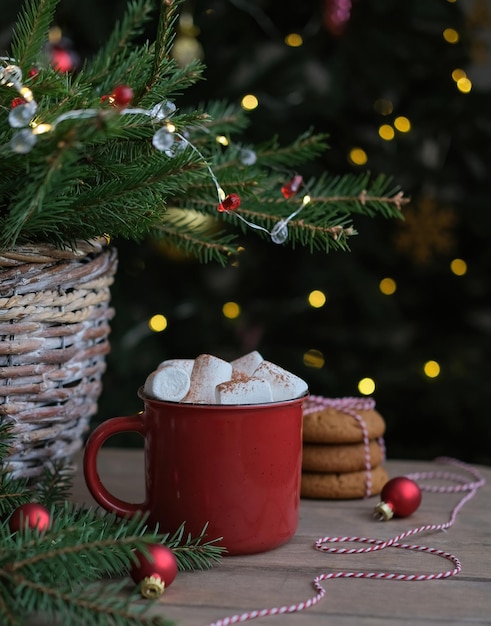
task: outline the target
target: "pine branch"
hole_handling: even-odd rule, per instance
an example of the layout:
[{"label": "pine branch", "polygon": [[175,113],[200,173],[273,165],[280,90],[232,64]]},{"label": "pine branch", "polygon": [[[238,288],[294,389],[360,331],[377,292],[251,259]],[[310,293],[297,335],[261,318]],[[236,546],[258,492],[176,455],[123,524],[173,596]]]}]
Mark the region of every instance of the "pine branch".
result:
[{"label": "pine branch", "polygon": [[[299,194],[312,198],[299,212],[301,197],[285,203],[280,195],[283,183],[328,149],[327,136],[307,131],[288,146],[281,146],[277,138],[256,147],[244,145],[241,136],[248,124],[248,115],[239,107],[222,102],[204,104],[194,111],[168,113],[171,119],[155,113],[155,108],[199,80],[201,67],[198,61],[180,69],[170,55],[180,1],[161,0],[157,39],[153,43],[133,44],[151,15],[151,0],[132,0],[108,40],[92,62],[88,61],[77,75],[60,75],[52,68],[43,69],[29,84],[39,105],[34,122],[47,124],[47,133],[33,133],[34,146],[18,155],[7,146],[16,128],[10,128],[7,110],[0,110],[0,170],[0,248],[13,247],[16,243],[47,242],[63,247],[107,233],[114,239],[121,237],[141,242],[146,235],[158,236],[204,262],[217,261],[223,265],[234,252],[235,239],[226,228],[215,231],[196,225],[195,221],[166,216],[167,205],[193,210],[220,219],[240,232],[250,228],[264,239],[281,220],[288,220],[288,244],[316,250],[348,250],[347,239],[354,231],[349,218],[354,215],[400,217],[405,199],[385,177],[324,175],[305,184]],[[16,31],[15,54],[31,57],[41,44],[56,0],[27,0]],[[130,108],[112,107],[108,99],[115,87],[122,84],[132,85],[135,96]],[[223,194],[241,193],[242,205],[236,215],[216,212]],[[172,135],[176,152],[154,142],[156,131]],[[253,153],[252,163],[243,159],[245,149]],[[9,86],[0,84],[0,92],[9,98]]]},{"label": "pine branch", "polygon": [[205,229],[190,229],[188,220],[186,220],[187,226],[187,232],[183,232],[177,225],[173,226],[171,220],[167,220],[162,224],[156,225],[153,232],[154,237],[165,242],[170,245],[174,245],[185,254],[194,257],[201,263],[216,262],[223,266],[230,262],[230,259],[236,257],[238,253],[238,246],[234,243],[237,237],[223,235],[219,238],[219,234],[205,235]]},{"label": "pine branch", "polygon": [[55,10],[60,0],[27,0],[24,4],[18,18],[17,24],[13,34],[12,51],[12,56],[26,73],[35,63],[40,54],[41,49],[47,40],[47,35],[54,16]]},{"label": "pine branch", "polygon": [[164,535],[162,542],[172,550],[177,559],[180,570],[186,570],[193,571],[197,569],[202,570],[207,569],[220,562],[224,552],[224,548],[215,545],[221,538],[216,538],[206,541],[207,533],[207,525],[205,525],[200,534],[193,538],[189,533],[185,538],[185,523],[183,523],[179,529],[172,536]]},{"label": "pine branch", "polygon": [[2,421],[0,424],[0,518],[4,518],[7,515],[15,508],[29,501],[28,484],[27,479],[19,478],[14,478],[7,470],[5,466],[6,460],[11,450],[12,441],[14,437],[12,430],[12,424]]},{"label": "pine branch", "polygon": [[56,505],[61,505],[68,500],[73,488],[70,469],[63,460],[47,462],[39,479],[34,486],[38,501],[48,508],[50,508]]},{"label": "pine branch", "polygon": [[328,146],[327,142],[328,134],[316,134],[310,129],[301,135],[293,142],[286,146],[281,146],[276,137],[264,144],[260,146],[258,151],[259,161],[261,165],[273,168],[282,168],[287,172],[291,173],[294,168],[316,159],[327,150]]},{"label": "pine branch", "polygon": [[[114,68],[119,68],[119,64],[136,37],[143,32],[143,27],[151,18],[153,7],[151,0],[136,0],[128,2],[123,18],[117,22],[105,45],[100,48],[97,53],[90,61],[85,63],[81,73],[82,80],[99,86],[102,80],[103,85],[115,80],[113,73]],[[118,83],[114,83],[109,87],[114,87]],[[107,91],[102,91],[101,96]]]},{"label": "pine branch", "polygon": [[15,573],[11,577],[11,581],[15,586],[14,594],[17,611],[23,611],[25,616],[34,613],[39,613],[55,619],[60,614],[64,616],[64,624],[87,626],[106,626],[110,624],[117,626],[172,626],[173,623],[159,616],[147,617],[143,614],[148,612],[155,603],[136,604],[137,595],[121,595],[127,585],[125,581],[110,584],[85,587],[77,587],[73,589],[64,585],[54,587],[25,578],[21,574]]},{"label": "pine branch", "polygon": [[19,614],[19,608],[12,592],[10,581],[3,581],[0,576],[0,623],[3,626],[23,626],[23,616]]},{"label": "pine branch", "polygon": [[155,84],[157,84],[163,67],[170,55],[175,35],[175,24],[178,17],[177,9],[179,4],[178,0],[160,0],[161,4],[159,15],[156,38],[153,47],[153,53],[152,70],[147,82],[146,91],[151,91]]},{"label": "pine branch", "polygon": [[[59,616],[69,624],[119,624],[126,626],[160,623],[143,618],[141,613],[152,605],[147,603],[144,608],[134,604],[136,597],[123,593],[126,581],[113,585],[99,583],[103,578],[125,575],[133,562],[135,549],[145,554],[148,543],[163,543],[173,550],[180,570],[206,569],[219,562],[224,550],[216,546],[214,541],[204,541],[206,529],[196,538],[184,537],[184,525],[172,536],[149,532],[145,522],[147,516],[137,516],[131,520],[123,521],[110,514],[101,515],[90,509],[81,509],[65,504],[64,510],[51,510],[52,524],[44,533],[26,526],[13,535],[5,526],[0,526],[0,613],[8,615],[9,599],[12,595],[15,600],[16,614],[27,615],[33,612]],[[6,618],[5,623],[13,625],[19,623]]]}]

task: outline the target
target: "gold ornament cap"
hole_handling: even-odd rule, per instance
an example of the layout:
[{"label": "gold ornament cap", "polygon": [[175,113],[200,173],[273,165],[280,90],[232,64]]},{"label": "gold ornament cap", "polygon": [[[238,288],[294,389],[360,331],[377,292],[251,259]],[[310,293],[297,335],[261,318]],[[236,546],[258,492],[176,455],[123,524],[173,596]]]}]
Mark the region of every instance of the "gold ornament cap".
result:
[{"label": "gold ornament cap", "polygon": [[165,583],[160,577],[156,576],[150,576],[143,579],[140,584],[140,592],[143,597],[149,599],[154,599],[160,597],[163,593],[165,589]]},{"label": "gold ornament cap", "polygon": [[390,520],[394,514],[391,506],[385,502],[381,501],[375,506],[374,511],[374,517],[377,517],[379,520],[386,521]]}]

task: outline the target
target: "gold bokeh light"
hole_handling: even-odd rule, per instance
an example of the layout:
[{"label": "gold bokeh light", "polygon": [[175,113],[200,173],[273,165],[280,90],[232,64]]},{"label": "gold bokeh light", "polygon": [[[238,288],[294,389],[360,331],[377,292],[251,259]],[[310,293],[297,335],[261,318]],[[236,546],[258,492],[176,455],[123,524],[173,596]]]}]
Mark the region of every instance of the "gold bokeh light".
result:
[{"label": "gold bokeh light", "polygon": [[382,294],[387,295],[393,295],[397,289],[397,285],[395,280],[389,277],[386,277],[381,280],[379,284],[379,288]]},{"label": "gold bokeh light", "polygon": [[239,304],[233,301],[229,301],[224,304],[222,308],[222,312],[224,316],[228,319],[234,319],[238,318],[241,312],[241,309]]},{"label": "gold bokeh light", "polygon": [[373,379],[368,377],[364,377],[366,378],[361,379],[358,384],[358,391],[363,395],[372,395],[375,390],[375,383]]},{"label": "gold bokeh light", "polygon": [[308,301],[311,307],[316,308],[320,308],[324,306],[326,302],[327,298],[324,292],[320,290],[312,290],[308,296]]},{"label": "gold bokeh light", "polygon": [[251,94],[247,94],[242,98],[241,103],[242,108],[246,110],[253,110],[258,107],[259,103],[258,99],[255,95]]},{"label": "gold bokeh light", "polygon": [[164,315],[160,314],[155,314],[149,319],[148,324],[149,328],[154,332],[161,332],[167,328],[168,323],[167,319]]}]

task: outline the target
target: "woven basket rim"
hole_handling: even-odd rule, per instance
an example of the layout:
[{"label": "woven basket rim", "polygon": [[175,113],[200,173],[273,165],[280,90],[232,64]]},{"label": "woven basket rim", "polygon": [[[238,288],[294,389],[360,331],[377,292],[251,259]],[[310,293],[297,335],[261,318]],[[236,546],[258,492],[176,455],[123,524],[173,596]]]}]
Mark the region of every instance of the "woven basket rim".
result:
[{"label": "woven basket rim", "polygon": [[10,265],[14,262],[27,263],[47,263],[55,261],[75,259],[83,257],[91,253],[98,253],[108,246],[110,240],[106,237],[100,237],[85,241],[77,241],[75,248],[69,247],[61,248],[51,244],[19,244],[9,250],[0,250],[0,267],[3,265]]}]

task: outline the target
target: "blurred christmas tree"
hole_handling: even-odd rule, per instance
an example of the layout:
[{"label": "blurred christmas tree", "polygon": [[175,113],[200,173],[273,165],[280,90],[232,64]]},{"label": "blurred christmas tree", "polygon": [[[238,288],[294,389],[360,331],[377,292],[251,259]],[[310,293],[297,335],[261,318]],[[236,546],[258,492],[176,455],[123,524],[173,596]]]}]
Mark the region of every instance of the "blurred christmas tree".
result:
[{"label": "blurred christmas tree", "polygon": [[[262,141],[277,131],[283,142],[293,139],[309,125],[330,135],[330,147],[321,166],[335,174],[372,170],[392,174],[412,199],[404,224],[356,218],[355,225],[364,235],[351,240],[352,253],[322,255],[273,247],[245,233],[239,264],[230,267],[204,266],[172,249],[149,241],[146,246],[120,245],[120,274],[112,296],[118,313],[113,323],[112,346],[99,419],[140,409],[134,392],[159,361],[172,357],[191,357],[206,351],[228,359],[255,348],[267,358],[306,378],[313,393],[334,397],[371,392],[388,424],[387,443],[390,457],[428,458],[438,454],[456,455],[469,461],[490,463],[485,412],[490,403],[491,310],[488,292],[490,216],[487,207],[490,182],[487,171],[490,160],[489,124],[491,8],[487,0],[416,0],[410,3],[382,0],[286,2],[234,0],[184,3],[175,55],[180,62],[200,54],[206,66],[205,79],[183,95],[182,104],[222,97],[253,109],[247,141]],[[100,44],[108,24],[118,15],[124,2],[85,3],[83,13],[75,2],[63,1],[58,22],[81,57]]]}]

